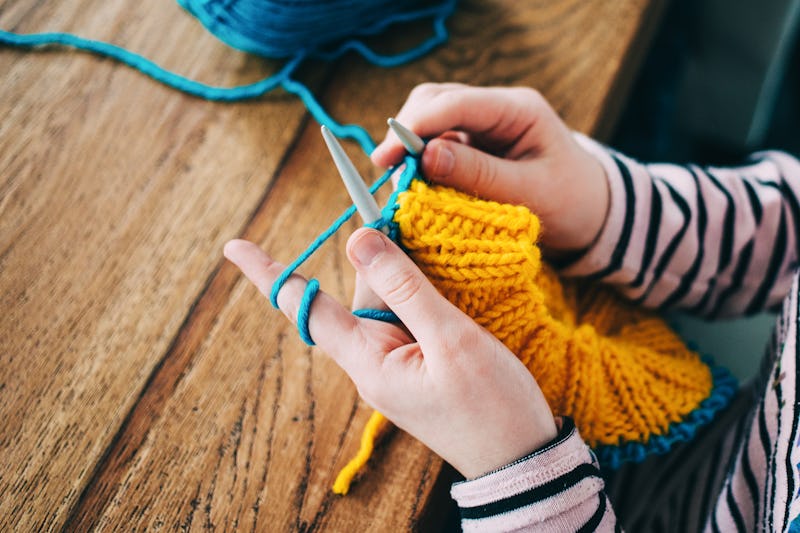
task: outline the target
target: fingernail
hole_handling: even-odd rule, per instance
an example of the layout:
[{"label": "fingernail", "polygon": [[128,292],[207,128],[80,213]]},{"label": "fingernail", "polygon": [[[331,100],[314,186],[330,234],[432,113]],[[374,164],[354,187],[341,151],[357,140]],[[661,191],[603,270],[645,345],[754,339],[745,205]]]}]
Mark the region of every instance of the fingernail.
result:
[{"label": "fingernail", "polygon": [[377,256],[385,250],[385,241],[376,232],[370,231],[366,231],[354,244],[353,249],[353,253],[360,264],[364,266],[368,266],[374,261]]},{"label": "fingernail", "polygon": [[429,170],[432,177],[446,177],[450,175],[454,166],[455,158],[453,153],[445,143],[435,143],[432,155],[430,150],[426,150],[422,157],[427,156],[429,165],[426,165]]}]

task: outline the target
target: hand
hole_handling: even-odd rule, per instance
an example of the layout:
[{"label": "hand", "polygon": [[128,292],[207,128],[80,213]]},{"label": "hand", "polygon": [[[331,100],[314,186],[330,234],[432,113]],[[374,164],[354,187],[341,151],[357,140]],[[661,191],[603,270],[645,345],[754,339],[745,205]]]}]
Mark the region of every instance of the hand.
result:
[{"label": "hand", "polygon": [[[430,180],[490,200],[526,206],[540,218],[543,230],[542,243],[551,250],[572,251],[586,248],[593,242],[603,226],[609,205],[609,192],[605,172],[598,161],[578,145],[568,128],[539,93],[529,88],[479,88],[456,84],[424,84],[414,88],[396,119],[423,138],[432,138],[422,155],[422,174]],[[384,141],[372,152],[371,159],[378,166],[387,167],[400,162],[405,150],[391,129]]]},{"label": "hand", "polygon": [[[316,344],[336,361],[352,379],[365,401],[381,412],[396,425],[419,439],[468,478],[473,478],[506,464],[535,450],[554,438],[557,432],[551,412],[537,384],[525,366],[493,336],[461,312],[437,292],[424,275],[400,249],[379,231],[360,228],[348,241],[347,254],[358,273],[371,289],[399,317],[406,328],[374,320],[357,318],[327,294],[319,292],[311,308],[309,330]],[[273,283],[284,267],[273,261],[255,245],[246,241],[236,240],[225,245],[225,253],[265,295],[269,295]],[[284,286],[278,298],[280,309],[294,321],[306,282],[300,277],[293,276]]]}]

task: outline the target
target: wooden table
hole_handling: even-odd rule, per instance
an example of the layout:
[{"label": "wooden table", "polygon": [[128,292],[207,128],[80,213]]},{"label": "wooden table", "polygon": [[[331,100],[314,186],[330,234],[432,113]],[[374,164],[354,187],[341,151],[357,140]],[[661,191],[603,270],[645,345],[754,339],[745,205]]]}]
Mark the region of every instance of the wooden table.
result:
[{"label": "wooden table", "polygon": [[[59,50],[34,53],[0,47],[0,420],[0,530],[122,530],[167,529],[386,531],[433,528],[449,505],[442,462],[407,434],[396,431],[376,453],[368,473],[344,499],[329,492],[335,474],[357,448],[360,430],[369,412],[345,376],[323,353],[305,346],[292,328],[220,254],[225,241],[238,236],[254,240],[285,262],[291,260],[349,204],[315,125],[297,98],[278,92],[248,103],[216,104],[179,94],[126,67],[88,54]],[[654,0],[566,1],[464,0],[451,20],[452,40],[427,57],[405,67],[385,70],[350,56],[335,64],[309,64],[300,75],[335,118],[364,125],[376,138],[383,137],[385,119],[396,112],[413,86],[424,81],[458,81],[474,84],[528,85],[540,88],[572,127],[604,138],[610,132],[663,3]],[[135,2],[0,0],[0,28],[21,32],[63,30],[121,45],[191,78],[219,85],[241,85],[272,73],[281,64],[243,54],[220,43],[174,3],[157,0]],[[319,278],[324,288],[346,302],[352,291],[352,272],[341,252],[352,223],[310,261],[304,271]],[[379,174],[355,148],[350,152],[367,177]],[[422,38],[428,30],[420,26],[410,37]]]}]

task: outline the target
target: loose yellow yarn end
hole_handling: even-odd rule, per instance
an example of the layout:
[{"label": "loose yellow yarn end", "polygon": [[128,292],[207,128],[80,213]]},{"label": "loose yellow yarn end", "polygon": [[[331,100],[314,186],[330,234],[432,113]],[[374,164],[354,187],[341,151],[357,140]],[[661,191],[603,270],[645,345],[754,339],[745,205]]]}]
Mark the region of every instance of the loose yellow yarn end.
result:
[{"label": "loose yellow yarn end", "polygon": [[362,433],[360,447],[358,452],[338,474],[332,489],[335,494],[346,495],[354,478],[369,459],[372,453],[376,440],[389,421],[379,412],[375,410],[370,417]]}]

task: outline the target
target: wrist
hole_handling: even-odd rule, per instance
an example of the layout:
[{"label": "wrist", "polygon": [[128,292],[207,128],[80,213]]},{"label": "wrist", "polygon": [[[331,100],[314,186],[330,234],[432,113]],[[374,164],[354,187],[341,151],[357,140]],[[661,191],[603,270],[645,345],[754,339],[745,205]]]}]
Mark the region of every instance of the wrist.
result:
[{"label": "wrist", "polygon": [[484,452],[462,463],[452,465],[467,479],[474,479],[498,470],[523,458],[545,449],[558,439],[563,425],[560,418],[555,419],[551,416],[547,419],[520,429],[516,435],[504,435],[497,439],[492,439],[487,448]]},{"label": "wrist", "polygon": [[591,157],[601,166],[604,176],[603,182],[608,193],[607,202],[604,206],[604,217],[597,233],[587,247],[580,252],[571,254],[567,257],[556,257],[554,264],[563,276],[584,276],[593,274],[599,271],[608,271],[612,262],[615,268],[620,268],[627,258],[617,252],[620,242],[627,242],[630,236],[633,213],[633,194],[634,182],[621,161],[625,157],[614,152],[598,142],[577,132],[573,132],[573,137],[584,153]]},{"label": "wrist", "polygon": [[493,466],[477,468],[467,473],[459,470],[467,482],[489,476],[513,467],[516,465],[533,457],[547,454],[549,450],[560,445],[564,441],[571,437],[576,430],[573,421],[568,417],[557,417],[553,420],[552,433],[548,433],[546,440],[542,434],[541,438],[527,450],[522,452],[507,456],[505,460],[498,463]]}]

